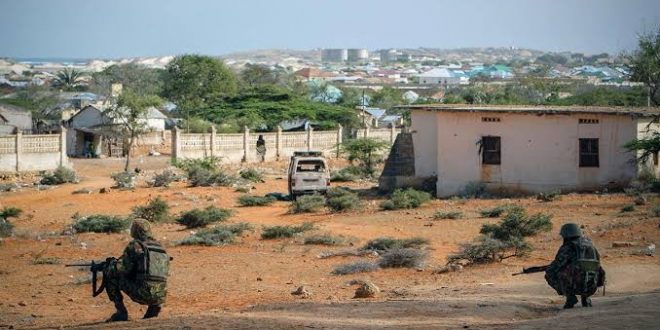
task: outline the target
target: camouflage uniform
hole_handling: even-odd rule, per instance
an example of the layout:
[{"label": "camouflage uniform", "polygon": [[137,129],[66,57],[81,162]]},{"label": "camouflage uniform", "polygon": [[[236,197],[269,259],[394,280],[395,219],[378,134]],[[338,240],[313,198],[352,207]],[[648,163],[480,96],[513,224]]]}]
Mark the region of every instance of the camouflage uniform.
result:
[{"label": "camouflage uniform", "polygon": [[[128,316],[126,308],[123,303],[122,291],[137,303],[149,306],[143,318],[148,318],[157,316],[166,297],[166,282],[165,278],[156,280],[144,278],[145,269],[145,249],[152,248],[162,248],[158,242],[151,235],[149,222],[137,218],[132,225],[131,234],[134,238],[125,249],[121,259],[111,264],[106,270],[104,274],[106,289],[109,299],[114,302],[117,312],[107,321],[116,321],[127,320]],[[168,269],[163,269],[165,274]],[[168,267],[166,263],[163,267]]]},{"label": "camouflage uniform", "polygon": [[596,260],[600,260],[599,255],[593,244],[589,238],[582,237],[580,232],[580,236],[564,237],[564,242],[558,251],[554,260],[549,266],[545,274],[545,278],[548,284],[560,295],[566,296],[567,299],[564,308],[572,308],[578,301],[576,295],[581,295],[582,305],[586,307],[591,307],[591,301],[589,297],[593,295],[596,291],[598,286],[601,286],[604,279],[604,272],[601,267],[599,270],[598,283],[585,283],[585,278],[580,270],[575,264],[578,259],[578,252],[581,247],[587,247],[592,248],[595,253]]},{"label": "camouflage uniform", "polygon": [[263,138],[263,135],[259,135],[258,139],[256,143],[256,149],[257,155],[260,161],[263,162],[265,161],[266,152],[266,148],[265,141]]}]

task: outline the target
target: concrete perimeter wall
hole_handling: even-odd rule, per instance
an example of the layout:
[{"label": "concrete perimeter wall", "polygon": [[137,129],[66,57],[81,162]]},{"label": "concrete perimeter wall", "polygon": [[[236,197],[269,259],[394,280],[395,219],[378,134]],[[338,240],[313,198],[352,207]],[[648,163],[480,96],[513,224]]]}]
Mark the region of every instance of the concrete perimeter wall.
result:
[{"label": "concrete perimeter wall", "polygon": [[21,134],[0,136],[0,172],[36,171],[56,169],[59,166],[69,166],[69,162],[66,153],[66,129],[62,128],[61,134],[35,135],[25,135]]},{"label": "concrete perimeter wall", "polygon": [[[296,151],[322,151],[326,157],[339,157],[339,151],[338,147],[342,142],[344,129],[340,126],[338,130],[326,131],[316,131],[312,129],[304,131],[284,132],[280,129],[276,132],[269,132],[265,133],[251,132],[245,127],[243,133],[217,134],[214,128],[211,133],[195,134],[184,133],[178,128],[171,132],[171,150],[173,159],[196,159],[206,157],[217,157],[226,163],[256,162],[260,160],[256,150],[256,142],[260,134],[265,141],[266,149],[265,161],[287,159]],[[380,138],[393,143],[399,130],[386,128],[382,129],[358,130],[358,137],[371,137]]]}]

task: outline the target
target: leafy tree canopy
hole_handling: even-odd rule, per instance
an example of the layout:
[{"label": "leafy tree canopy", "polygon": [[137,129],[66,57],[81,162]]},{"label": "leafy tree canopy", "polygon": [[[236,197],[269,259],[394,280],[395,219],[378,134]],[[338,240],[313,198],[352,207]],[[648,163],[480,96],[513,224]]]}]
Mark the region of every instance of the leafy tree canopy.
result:
[{"label": "leafy tree canopy", "polygon": [[133,63],[119,64],[110,66],[103,70],[92,75],[92,81],[90,85],[90,90],[98,94],[108,96],[110,95],[111,84],[116,83],[121,83],[123,88],[130,89],[139,94],[152,95],[158,95],[162,93],[163,87],[163,78],[164,70],[160,69],[149,68],[145,66]]}]

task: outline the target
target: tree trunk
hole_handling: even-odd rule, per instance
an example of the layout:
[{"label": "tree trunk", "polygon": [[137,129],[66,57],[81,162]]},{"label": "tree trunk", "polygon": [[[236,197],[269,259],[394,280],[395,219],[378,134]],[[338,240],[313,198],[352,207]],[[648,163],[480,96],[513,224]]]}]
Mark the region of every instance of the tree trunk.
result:
[{"label": "tree trunk", "polygon": [[124,172],[128,172],[130,164],[131,155],[131,151],[133,146],[135,137],[135,133],[131,133],[129,140],[129,144],[126,153],[126,161],[124,169]]}]

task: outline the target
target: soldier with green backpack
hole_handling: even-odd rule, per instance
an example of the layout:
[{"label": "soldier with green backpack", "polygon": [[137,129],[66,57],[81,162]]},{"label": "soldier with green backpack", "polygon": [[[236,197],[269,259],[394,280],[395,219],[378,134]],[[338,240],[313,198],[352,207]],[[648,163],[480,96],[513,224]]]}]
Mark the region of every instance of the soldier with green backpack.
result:
[{"label": "soldier with green backpack", "polygon": [[131,228],[131,235],[134,240],[129,243],[120,259],[115,259],[104,269],[104,276],[105,288],[109,298],[114,302],[116,312],[106,321],[111,322],[128,320],[128,313],[123,301],[122,292],[126,293],[132,300],[140,304],[149,305],[144,317],[145,319],[158,316],[166,296],[166,283],[168,274],[170,258],[162,246],[153,238],[148,221],[141,219],[135,219]]},{"label": "soldier with green backpack", "polygon": [[545,277],[548,284],[560,295],[566,296],[565,309],[572,308],[578,303],[577,295],[581,295],[581,303],[583,307],[591,307],[592,305],[590,297],[596,292],[598,287],[603,286],[605,282],[605,272],[600,264],[600,256],[590,239],[583,236],[579,226],[573,223],[568,223],[561,226],[560,234],[565,241],[558,251],[554,261],[550,264],[546,270]]}]

